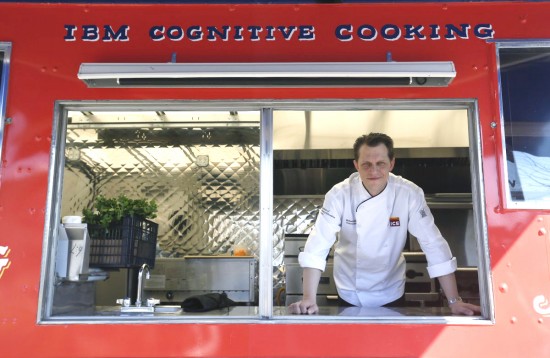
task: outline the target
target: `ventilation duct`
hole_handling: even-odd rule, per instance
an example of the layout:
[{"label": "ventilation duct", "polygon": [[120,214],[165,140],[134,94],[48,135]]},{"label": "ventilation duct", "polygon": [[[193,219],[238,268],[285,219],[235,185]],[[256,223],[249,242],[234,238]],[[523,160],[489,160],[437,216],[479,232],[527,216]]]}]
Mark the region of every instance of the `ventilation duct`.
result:
[{"label": "ventilation duct", "polygon": [[258,87],[268,88],[273,87],[439,87],[449,85],[456,75],[453,62],[390,62],[371,62],[367,63],[351,62],[309,63],[159,63],[82,63],[77,76],[90,87],[101,88],[126,87],[218,87],[235,88]]}]

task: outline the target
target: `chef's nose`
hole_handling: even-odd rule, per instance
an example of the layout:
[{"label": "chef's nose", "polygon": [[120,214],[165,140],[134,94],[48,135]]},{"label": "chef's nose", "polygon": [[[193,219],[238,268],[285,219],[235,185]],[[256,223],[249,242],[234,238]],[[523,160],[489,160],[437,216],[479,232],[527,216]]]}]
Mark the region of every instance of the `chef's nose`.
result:
[{"label": "chef's nose", "polygon": [[369,163],[365,166],[367,172],[372,173],[376,172],[380,169],[376,166],[378,165],[374,165]]}]

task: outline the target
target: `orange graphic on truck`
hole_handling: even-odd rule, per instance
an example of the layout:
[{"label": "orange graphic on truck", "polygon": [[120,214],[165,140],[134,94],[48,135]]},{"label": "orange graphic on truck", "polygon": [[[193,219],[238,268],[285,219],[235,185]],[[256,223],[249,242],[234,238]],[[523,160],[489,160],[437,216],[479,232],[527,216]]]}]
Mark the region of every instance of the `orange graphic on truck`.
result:
[{"label": "orange graphic on truck", "polygon": [[8,258],[8,256],[10,252],[10,250],[8,246],[0,246],[0,278],[1,278],[5,270],[9,268],[11,262]]}]

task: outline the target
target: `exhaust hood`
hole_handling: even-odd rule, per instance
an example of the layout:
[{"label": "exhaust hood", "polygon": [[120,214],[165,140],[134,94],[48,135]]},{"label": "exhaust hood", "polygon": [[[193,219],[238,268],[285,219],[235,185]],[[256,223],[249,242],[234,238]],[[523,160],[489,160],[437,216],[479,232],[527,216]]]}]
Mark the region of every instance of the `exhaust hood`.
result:
[{"label": "exhaust hood", "polygon": [[327,62],[315,63],[311,62],[293,63],[95,63],[82,63],[77,76],[90,87],[100,88],[129,87],[151,88],[158,87],[221,87],[232,88],[261,87],[265,88],[272,87],[435,87],[448,86],[456,75],[453,62],[389,62]]}]

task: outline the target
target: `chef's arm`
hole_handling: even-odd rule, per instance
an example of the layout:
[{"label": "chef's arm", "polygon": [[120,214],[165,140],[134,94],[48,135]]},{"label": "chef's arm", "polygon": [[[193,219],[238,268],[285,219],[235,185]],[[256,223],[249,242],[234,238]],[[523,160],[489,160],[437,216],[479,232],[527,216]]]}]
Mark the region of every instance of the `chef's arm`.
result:
[{"label": "chef's arm", "polygon": [[303,295],[302,300],[294,303],[289,306],[290,312],[296,314],[313,314],[318,313],[319,310],[316,301],[317,290],[322,272],[321,270],[313,268],[303,267]]},{"label": "chef's arm", "polygon": [[482,312],[479,306],[478,306],[463,302],[458,293],[456,278],[454,273],[449,274],[438,277],[440,284],[449,303],[449,307],[450,307],[453,314],[473,315],[477,312],[478,313]]},{"label": "chef's arm", "polygon": [[317,291],[322,271],[318,269],[305,267],[303,270],[303,300],[313,300],[315,303],[316,299]]}]

